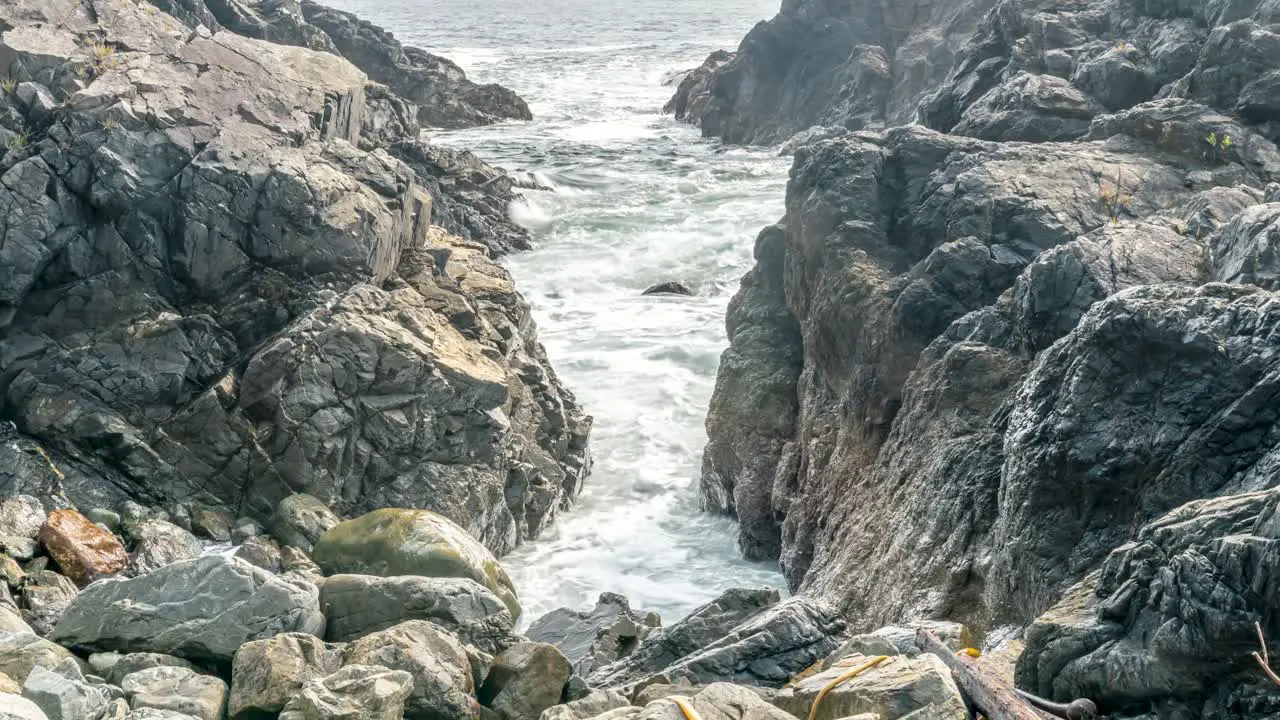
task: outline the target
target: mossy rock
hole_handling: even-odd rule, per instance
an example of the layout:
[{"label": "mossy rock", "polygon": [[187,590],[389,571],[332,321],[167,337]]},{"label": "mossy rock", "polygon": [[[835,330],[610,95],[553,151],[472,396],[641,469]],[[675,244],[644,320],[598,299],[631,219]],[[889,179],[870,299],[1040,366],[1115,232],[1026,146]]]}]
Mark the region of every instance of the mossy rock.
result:
[{"label": "mossy rock", "polygon": [[521,608],[513,582],[494,556],[465,530],[442,516],[427,510],[403,509],[380,509],[341,523],[327,531],[314,546],[313,558],[327,575],[343,573],[383,576],[408,576],[469,578],[483,585],[498,596],[508,608],[517,622],[521,614]]}]

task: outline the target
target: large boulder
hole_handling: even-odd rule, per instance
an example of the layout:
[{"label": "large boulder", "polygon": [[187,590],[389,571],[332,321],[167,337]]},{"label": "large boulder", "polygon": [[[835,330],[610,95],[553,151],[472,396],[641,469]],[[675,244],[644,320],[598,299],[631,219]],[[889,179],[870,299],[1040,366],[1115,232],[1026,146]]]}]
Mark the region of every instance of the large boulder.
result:
[{"label": "large boulder", "polygon": [[875,658],[853,653],[836,662],[827,670],[796,681],[779,692],[773,701],[776,706],[798,717],[802,716],[817,720],[836,720],[865,713],[873,713],[882,718],[901,718],[919,712],[920,716],[942,720],[968,720],[969,712],[964,698],[943,661],[932,654],[922,654],[913,658],[902,655],[890,657],[827,691],[818,705],[813,709],[819,694],[839,677],[870,662]]},{"label": "large boulder", "polygon": [[[798,673],[824,658],[837,648],[845,629],[844,622],[829,605],[809,598],[797,597],[778,603],[776,591],[739,591],[732,591],[696,611],[687,618],[651,635],[630,656],[596,670],[588,679],[593,686],[624,688],[644,684],[682,680],[695,685],[728,682],[766,687],[780,687]],[[761,598],[776,604],[762,608],[754,600]]]},{"label": "large boulder", "polygon": [[602,593],[593,609],[585,612],[562,608],[547,614],[532,623],[525,634],[530,640],[555,645],[572,663],[576,674],[586,676],[596,668],[613,662],[629,654],[660,624],[660,619],[653,613],[642,615],[633,611],[625,597],[611,593]]},{"label": "large boulder", "polygon": [[109,576],[123,571],[128,561],[126,550],[113,534],[97,526],[74,510],[60,509],[50,513],[39,531],[40,541],[63,573],[82,586],[99,577]]},{"label": "large boulder", "polygon": [[510,612],[505,604],[489,590],[473,580],[464,578],[434,578],[415,576],[383,577],[345,574],[327,577],[320,593],[320,602],[325,611],[327,621],[326,638],[334,642],[348,642],[408,620],[428,620],[444,628],[464,642],[488,653],[499,653],[517,641]]},{"label": "large boulder", "polygon": [[131,526],[130,532],[134,545],[129,561],[129,572],[134,575],[143,575],[170,564],[199,557],[203,551],[203,545],[193,534],[171,523],[157,519],[145,519]]},{"label": "large boulder", "polygon": [[408,575],[442,578],[469,578],[486,587],[503,601],[515,620],[519,619],[521,610],[513,582],[494,556],[463,529],[446,518],[431,511],[387,508],[371,512],[333,527],[316,544],[312,557],[327,574],[347,573],[383,576]]},{"label": "large boulder", "polygon": [[484,705],[495,711],[504,720],[538,720],[546,710],[561,703],[566,684],[572,673],[572,667],[563,654],[553,646],[544,643],[524,642],[511,647],[496,658],[483,684],[478,690],[477,699]]},{"label": "large boulder", "polygon": [[286,633],[267,639],[248,642],[238,649],[234,657],[228,712],[231,718],[251,717],[255,714],[279,713],[300,690],[311,681],[329,676],[342,666],[341,647],[327,644],[314,636],[298,633]]},{"label": "large boulder", "polygon": [[347,645],[343,653],[343,665],[377,666],[408,672],[413,680],[412,691],[406,701],[405,720],[471,720],[475,714],[473,706],[474,680],[466,651],[454,637],[430,622],[416,619],[367,636]]},{"label": "large boulder", "polygon": [[0,693],[0,717],[4,720],[50,720],[40,707],[30,700],[19,695],[7,693]]},{"label": "large boulder", "polygon": [[324,621],[318,605],[318,590],[307,582],[274,576],[243,561],[223,556],[208,556],[199,559],[175,563],[138,578],[96,583],[82,591],[67,609],[51,637],[64,645],[89,651],[152,652],[170,654],[192,660],[229,665],[237,649],[246,642],[294,631],[322,636]]},{"label": "large boulder", "polygon": [[306,494],[296,494],[287,497],[279,503],[269,523],[271,533],[282,545],[296,547],[308,552],[312,551],[314,544],[329,530],[341,521],[320,499]]},{"label": "large boulder", "polygon": [[197,673],[189,668],[173,666],[160,666],[131,673],[123,678],[121,686],[133,709],[150,708],[186,714],[201,720],[221,720],[226,716],[228,687],[220,678]]},{"label": "large boulder", "polygon": [[413,678],[408,672],[364,665],[349,665],[328,676],[310,681],[289,701],[278,720],[401,720],[406,717],[405,703],[413,688]]}]

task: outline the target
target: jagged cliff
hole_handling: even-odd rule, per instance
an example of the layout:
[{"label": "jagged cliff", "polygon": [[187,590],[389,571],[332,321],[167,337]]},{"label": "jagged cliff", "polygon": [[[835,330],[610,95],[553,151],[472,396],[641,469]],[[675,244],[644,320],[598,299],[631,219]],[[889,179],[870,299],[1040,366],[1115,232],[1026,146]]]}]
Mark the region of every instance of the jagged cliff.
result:
[{"label": "jagged cliff", "polygon": [[288,2],[136,2],[132,0],[6,0],[0,3],[0,145],[0,202],[5,220],[0,240],[0,412],[9,422],[0,449],[0,488],[91,508],[133,500],[152,505],[209,504],[263,520],[291,493],[310,492],[344,514],[385,506],[431,508],[458,522],[498,554],[537,534],[577,492],[587,468],[588,419],[557,379],[539,345],[528,307],[494,257],[528,242],[505,215],[513,181],[466,153],[434,147],[418,137],[419,124],[465,125],[528,114],[511,91],[476,86],[441,62],[346,14]]},{"label": "jagged cliff", "polygon": [[1280,435],[1275,399],[1280,334],[1274,246],[1280,214],[1280,55],[1280,6],[1265,1],[1191,3],[1115,0],[836,4],[795,0],[749,34],[732,59],[715,58],[685,81],[671,106],[711,135],[733,142],[780,142],[798,132],[784,218],[756,241],[756,262],[728,310],[729,337],[710,412],[701,488],[708,507],[738,516],[747,556],[778,559],[794,589],[837,603],[858,630],[924,618],[959,620],[999,637],[1037,620],[1018,670],[1024,687],[1065,699],[1084,692],[1121,715],[1256,717],[1273,704],[1247,654],[1255,619],[1269,636],[1280,635],[1274,583],[1280,548],[1270,513]]}]

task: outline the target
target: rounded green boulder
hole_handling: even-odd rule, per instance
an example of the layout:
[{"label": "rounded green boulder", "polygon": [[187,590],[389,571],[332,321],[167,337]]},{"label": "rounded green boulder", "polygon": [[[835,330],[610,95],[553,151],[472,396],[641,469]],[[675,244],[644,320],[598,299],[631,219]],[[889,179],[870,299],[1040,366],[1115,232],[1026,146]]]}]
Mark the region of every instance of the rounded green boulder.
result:
[{"label": "rounded green boulder", "polygon": [[445,517],[426,510],[389,508],[376,510],[356,518],[342,522],[328,530],[314,546],[313,559],[327,575],[343,573],[382,576],[407,576],[469,578],[485,586],[502,600],[517,622],[521,614],[521,607],[513,582],[494,556],[465,530]]}]

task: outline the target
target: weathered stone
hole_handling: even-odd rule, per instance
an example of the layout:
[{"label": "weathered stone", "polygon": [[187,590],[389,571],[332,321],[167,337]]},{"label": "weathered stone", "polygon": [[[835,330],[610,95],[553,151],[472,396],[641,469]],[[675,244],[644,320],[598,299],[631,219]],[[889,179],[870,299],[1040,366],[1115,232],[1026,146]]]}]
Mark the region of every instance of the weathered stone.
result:
[{"label": "weathered stone", "polygon": [[235,551],[234,556],[272,573],[279,574],[282,570],[282,560],[280,548],[271,538],[264,536],[252,536],[245,539]]},{"label": "weathered stone", "polygon": [[405,703],[413,689],[413,678],[408,672],[364,665],[349,665],[324,678],[311,681],[290,701],[280,716],[280,720],[399,720],[406,717]]},{"label": "weathered stone", "polygon": [[90,651],[153,652],[169,654],[193,660],[228,664],[243,643],[293,631],[319,635],[323,633],[323,619],[318,606],[318,592],[315,587],[302,581],[276,577],[241,560],[220,556],[210,556],[166,566],[140,578],[95,584],[85,589],[69,606],[51,637],[66,645]]},{"label": "weathered stone", "polygon": [[171,523],[155,519],[146,519],[133,524],[129,530],[134,542],[133,549],[129,561],[129,573],[133,575],[144,575],[162,567],[181,561],[198,558],[203,553],[203,547],[199,540],[189,532]]},{"label": "weathered stone", "polygon": [[521,610],[514,585],[505,571],[489,551],[460,527],[440,515],[424,510],[382,509],[344,522],[329,530],[315,546],[313,558],[327,574],[356,573],[381,576],[414,575],[429,577],[469,578],[488,588],[506,604],[514,619],[518,620]]},{"label": "weathered stone", "polygon": [[327,578],[321,590],[320,601],[327,618],[327,640],[338,642],[350,641],[408,620],[428,620],[450,632],[464,642],[489,653],[500,653],[518,640],[513,628],[512,618],[505,604],[483,586],[470,579],[408,576],[381,577],[362,575],[335,575]]},{"label": "weathered stone", "polygon": [[640,644],[658,624],[657,617],[644,616],[631,610],[629,603],[625,597],[610,593],[602,593],[591,612],[581,612],[565,608],[551,612],[535,621],[524,634],[531,640],[555,645],[572,663],[575,673],[585,676],[594,670],[626,656]]},{"label": "weathered stone", "polygon": [[217,542],[227,542],[231,540],[231,526],[234,519],[227,510],[198,505],[191,508],[191,531],[196,535]]},{"label": "weathered stone", "polygon": [[409,621],[357,640],[346,646],[343,656],[343,665],[368,665],[406,671],[413,679],[413,689],[406,702],[405,719],[410,720],[470,720],[474,715],[472,694],[475,687],[466,653],[457,640],[436,625],[426,621]]},{"label": "weathered stone", "polygon": [[104,508],[94,508],[85,514],[90,521],[105,528],[114,534],[119,533],[122,529],[122,520],[120,514]]},{"label": "weathered stone", "polygon": [[561,702],[566,684],[572,672],[571,664],[556,647],[544,643],[524,642],[511,647],[496,658],[483,684],[477,693],[477,699],[484,705],[494,710],[505,720],[534,720],[541,717],[544,711]]},{"label": "weathered stone", "polygon": [[36,538],[46,519],[46,513],[43,505],[39,499],[28,495],[19,495],[0,501],[0,536],[32,539]]},{"label": "weathered stone", "polygon": [[24,584],[20,592],[23,608],[23,618],[37,634],[44,636],[51,632],[70,603],[78,593],[78,589],[70,579],[50,570],[43,570],[26,575]]},{"label": "weathered stone", "polygon": [[282,545],[296,547],[308,552],[312,551],[314,545],[329,530],[341,521],[325,504],[315,497],[304,494],[296,494],[283,499],[279,504],[270,522],[271,533]]},{"label": "weathered stone", "polygon": [[285,573],[312,583],[319,587],[323,585],[325,579],[322,571],[306,552],[294,547],[283,547],[280,552],[281,558],[281,568]]},{"label": "weathered stone", "polygon": [[300,690],[312,680],[328,677],[342,666],[341,647],[326,644],[314,636],[296,633],[287,633],[264,640],[251,641],[241,646],[235,655],[232,670],[232,682],[228,711],[231,718],[249,717],[256,713],[279,713]]},{"label": "weathered stone", "polygon": [[60,509],[50,513],[39,531],[40,541],[65,575],[82,587],[94,579],[119,573],[124,569],[128,560],[124,547],[110,532],[101,529],[86,518],[73,510]]},{"label": "weathered stone", "polygon": [[107,708],[109,700],[101,689],[84,681],[82,677],[70,677],[46,668],[37,666],[32,669],[23,684],[23,696],[39,707],[50,720],[82,720],[99,717]]},{"label": "weathered stone", "polygon": [[0,673],[0,693],[15,694],[21,694],[21,685],[4,673]]},{"label": "weathered stone", "polygon": [[71,652],[49,641],[30,633],[0,633],[0,671],[22,685],[35,667],[51,668],[63,661],[74,657]]},{"label": "weathered stone", "polygon": [[228,686],[217,677],[199,674],[188,668],[173,666],[160,666],[131,673],[123,678],[121,685],[133,709],[150,708],[186,714],[202,720],[220,720],[226,716]]},{"label": "weathered stone", "polygon": [[832,608],[819,601],[798,597],[779,603],[776,591],[733,590],[698,610],[685,619],[666,628],[654,631],[630,656],[596,670],[589,678],[592,686],[622,688],[648,681],[669,683],[681,679],[697,686],[730,681],[741,684],[777,688],[836,649],[845,625]]},{"label": "weathered stone", "polygon": [[[922,654],[913,658],[902,655],[893,656],[830,690],[819,704],[813,720],[834,720],[868,712],[887,718],[899,718],[923,710],[926,717],[954,720],[966,720],[969,716],[967,706],[946,665],[937,656]],[[819,692],[841,675],[870,661],[871,657],[854,654],[845,657],[833,664],[830,669],[803,679],[781,690],[773,701],[778,707],[797,716],[807,716]]]},{"label": "weathered stone", "polygon": [[916,644],[917,631],[921,628],[928,629],[952,650],[957,651],[975,646],[977,640],[966,626],[956,623],[941,621],[923,621],[911,627],[893,626],[878,629],[870,633],[855,635],[847,640],[823,661],[822,669],[830,668],[843,659],[850,656],[903,655],[914,658],[921,653]]},{"label": "weathered stone", "polygon": [[548,708],[541,713],[540,720],[589,720],[612,710],[628,707],[630,703],[626,697],[613,691],[603,690],[592,692],[584,697],[562,705],[557,705]]}]

